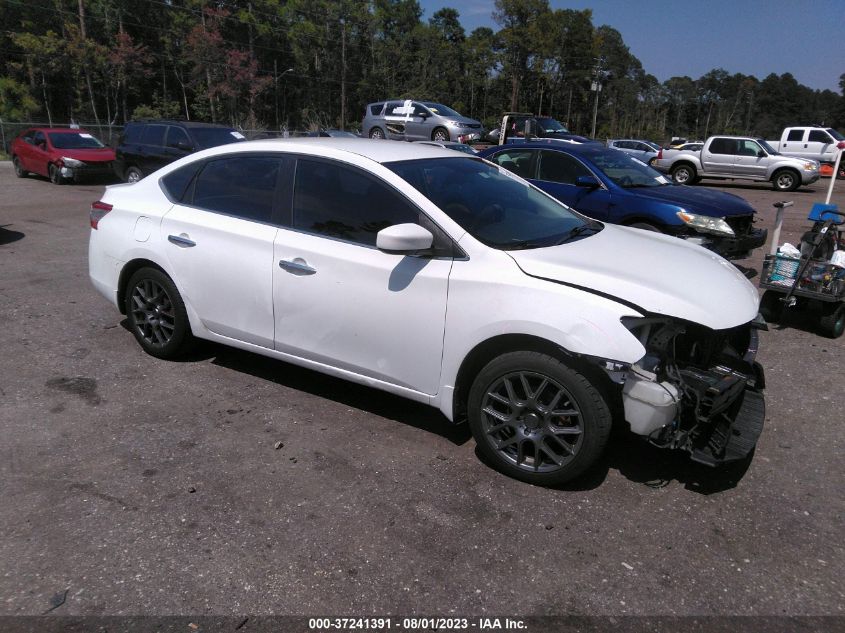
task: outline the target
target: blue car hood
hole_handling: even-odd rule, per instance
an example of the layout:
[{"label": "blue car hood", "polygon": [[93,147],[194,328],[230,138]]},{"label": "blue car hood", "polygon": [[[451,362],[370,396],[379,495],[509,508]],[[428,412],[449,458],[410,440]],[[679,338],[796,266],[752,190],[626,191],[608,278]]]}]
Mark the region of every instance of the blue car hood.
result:
[{"label": "blue car hood", "polygon": [[666,186],[630,189],[625,190],[637,196],[663,202],[675,204],[690,212],[715,217],[736,216],[754,214],[755,210],[750,204],[739,196],[719,191],[703,188],[680,185],[666,185]]}]

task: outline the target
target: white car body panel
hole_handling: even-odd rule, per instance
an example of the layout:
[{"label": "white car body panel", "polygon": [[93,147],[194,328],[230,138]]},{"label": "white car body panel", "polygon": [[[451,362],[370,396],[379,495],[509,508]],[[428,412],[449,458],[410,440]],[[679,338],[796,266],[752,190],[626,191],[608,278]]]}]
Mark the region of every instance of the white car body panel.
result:
[{"label": "white car body panel", "polygon": [[[173,271],[172,278],[180,280],[179,289],[184,301],[190,303],[208,331],[268,348],[274,347],[273,264],[274,240],[279,229],[274,226],[174,204],[161,221],[159,242]],[[197,246],[182,246],[168,241],[169,236],[192,240]]]},{"label": "white car body panel", "polygon": [[[719,329],[745,324],[757,315],[757,291],[731,264],[708,251],[675,238],[608,225],[596,235],[557,247],[504,252],[481,244],[408,183],[380,163],[429,157],[471,160],[443,148],[356,139],[318,138],[246,142],[209,149],[181,159],[135,184],[109,187],[101,200],[115,206],[90,234],[89,269],[93,285],[116,306],[121,268],[137,258],[152,261],[170,275],[184,299],[193,335],[365,384],[439,407],[448,418],[453,419],[453,394],[461,363],[476,346],[499,335],[518,334],[538,337],[570,352],[632,364],[643,356],[645,348],[619,321],[624,316],[643,316],[645,312],[669,315]],[[189,162],[224,154],[279,151],[324,157],[356,165],[390,184],[425,211],[468,255],[460,259],[425,259],[388,254],[372,248],[171,204],[158,185],[161,177]],[[280,268],[279,261],[300,259],[317,272],[298,276]],[[198,245],[186,248],[168,242],[168,235],[186,235]],[[136,230],[139,215],[145,217],[142,230]]]},{"label": "white car body panel", "polygon": [[[427,259],[384,253],[378,249],[280,228],[275,246],[272,295],[276,305],[275,350],[290,354],[432,395],[438,392],[449,275],[452,259]],[[314,273],[286,270],[277,264],[281,261],[293,261],[313,269]]]},{"label": "white car body panel", "polygon": [[525,272],[531,275],[592,289],[634,304],[651,313],[676,317],[701,324],[713,329],[724,329],[748,322],[757,316],[759,300],[756,288],[731,264],[717,255],[699,246],[661,234],[614,225],[606,225],[601,232],[587,239],[560,247],[543,248],[510,252],[513,258]]}]

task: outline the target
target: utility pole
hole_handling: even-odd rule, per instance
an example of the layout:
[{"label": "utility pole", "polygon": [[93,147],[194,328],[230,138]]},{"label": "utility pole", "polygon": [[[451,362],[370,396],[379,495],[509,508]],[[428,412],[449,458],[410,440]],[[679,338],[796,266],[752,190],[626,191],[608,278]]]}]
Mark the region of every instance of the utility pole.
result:
[{"label": "utility pole", "polygon": [[597,113],[598,108],[599,94],[602,89],[602,80],[604,76],[604,72],[602,66],[604,60],[600,58],[596,60],[596,66],[594,72],[594,78],[591,84],[591,91],[595,91],[595,96],[593,114],[591,138],[595,139],[596,135]]}]

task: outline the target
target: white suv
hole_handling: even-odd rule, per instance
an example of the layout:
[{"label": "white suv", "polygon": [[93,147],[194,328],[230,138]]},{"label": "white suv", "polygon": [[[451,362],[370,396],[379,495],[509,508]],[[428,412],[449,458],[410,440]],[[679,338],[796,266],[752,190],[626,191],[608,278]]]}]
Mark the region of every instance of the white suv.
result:
[{"label": "white suv", "polygon": [[537,484],[558,484],[575,477],[596,460],[606,444],[614,417],[656,445],[687,450],[698,461],[713,464],[744,458],[753,449],[763,424],[762,371],[756,363],[758,294],[735,267],[707,250],[667,236],[600,223],[581,216],[511,173],[488,162],[440,148],[356,139],[292,139],[248,142],[204,151],[175,162],[136,184],[112,186],[91,208],[90,275],[93,285],[125,315],[140,346],[157,357],[171,358],[185,351],[195,337],[215,341],[344,378],[438,407],[450,421],[468,420],[481,452],[504,473]]}]

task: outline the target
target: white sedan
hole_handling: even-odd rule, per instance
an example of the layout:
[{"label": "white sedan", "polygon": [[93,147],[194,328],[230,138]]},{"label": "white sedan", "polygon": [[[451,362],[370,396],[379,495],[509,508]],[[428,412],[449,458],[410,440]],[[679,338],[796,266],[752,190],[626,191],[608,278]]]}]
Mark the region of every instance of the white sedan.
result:
[{"label": "white sedan", "polygon": [[754,448],[764,417],[763,373],[756,361],[758,294],[734,266],[709,251],[668,236],[599,223],[576,213],[509,172],[483,160],[439,148],[356,139],[288,139],[242,143],[210,149],[179,160],[135,184],[111,186],[91,209],[89,272],[94,286],[125,315],[139,344],[154,357],[171,358],[184,352],[195,338],[211,340],[351,380],[438,407],[450,421],[468,421],[480,450],[502,472],[532,483],[554,486],[578,476],[600,456],[615,420],[656,445],[687,450],[695,460],[714,465],[745,458]]}]

